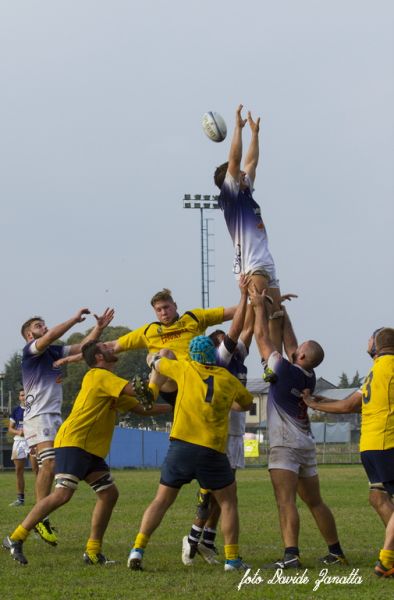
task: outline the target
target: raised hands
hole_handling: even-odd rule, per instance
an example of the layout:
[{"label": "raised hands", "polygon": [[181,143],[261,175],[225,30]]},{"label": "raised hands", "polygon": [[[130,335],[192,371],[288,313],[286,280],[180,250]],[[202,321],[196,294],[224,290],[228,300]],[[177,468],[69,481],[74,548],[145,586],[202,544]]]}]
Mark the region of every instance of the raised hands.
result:
[{"label": "raised hands", "polygon": [[101,316],[94,314],[97,323],[95,324],[101,329],[105,329],[113,319],[114,317],[114,310],[112,307],[111,309],[107,307],[104,312]]},{"label": "raised hands", "polygon": [[87,308],[82,308],[76,314],[74,319],[76,323],[79,323],[85,321],[86,317],[86,315],[90,314],[90,310]]},{"label": "raised hands", "polygon": [[252,112],[248,111],[247,116],[247,120],[249,125],[252,132],[257,134],[259,133],[260,125],[260,117],[255,120],[257,121],[254,121],[251,115],[251,113]]},{"label": "raised hands", "polygon": [[251,276],[242,273],[239,278],[238,285],[242,296],[248,293],[248,288],[251,280]]},{"label": "raised hands", "polygon": [[241,113],[244,105],[240,104],[237,109],[236,112],[236,125],[242,129],[245,125],[247,121],[247,119],[243,119]]}]

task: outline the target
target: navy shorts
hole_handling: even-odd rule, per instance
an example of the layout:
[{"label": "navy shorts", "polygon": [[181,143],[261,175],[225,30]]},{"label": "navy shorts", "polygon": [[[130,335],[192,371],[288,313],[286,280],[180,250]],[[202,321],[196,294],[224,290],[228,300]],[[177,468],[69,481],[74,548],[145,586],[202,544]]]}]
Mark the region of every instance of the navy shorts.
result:
[{"label": "navy shorts", "polygon": [[97,456],[77,447],[62,447],[58,448],[55,448],[55,474],[64,474],[73,475],[80,480],[84,480],[90,474],[96,472],[109,471],[109,467],[103,458]]},{"label": "navy shorts", "polygon": [[374,450],[364,451],[360,453],[362,463],[367,474],[369,480],[371,484],[378,483],[382,483],[385,489],[390,495],[394,495],[394,447],[393,449],[383,450]]},{"label": "navy shorts", "polygon": [[206,489],[217,490],[224,488],[233,483],[235,479],[234,474],[226,454],[214,450],[206,447],[178,440],[171,440],[168,452],[164,462],[162,466],[160,483],[169,487],[179,488],[195,479],[199,482],[200,486]]}]

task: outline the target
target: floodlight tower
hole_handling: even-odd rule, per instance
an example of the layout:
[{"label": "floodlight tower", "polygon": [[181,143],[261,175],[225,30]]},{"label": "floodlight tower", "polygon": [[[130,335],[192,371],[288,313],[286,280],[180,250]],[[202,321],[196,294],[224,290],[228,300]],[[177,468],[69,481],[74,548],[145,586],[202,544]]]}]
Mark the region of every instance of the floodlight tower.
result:
[{"label": "floodlight tower", "polygon": [[212,281],[209,276],[209,269],[214,266],[209,262],[210,252],[213,252],[213,249],[209,247],[209,237],[214,237],[209,232],[208,221],[211,219],[204,219],[204,210],[219,209],[218,198],[217,196],[205,195],[202,196],[198,194],[192,197],[190,194],[184,194],[183,207],[187,209],[199,209],[200,213],[200,232],[201,254],[201,279],[202,301],[202,307],[206,309],[209,305],[209,285]]}]

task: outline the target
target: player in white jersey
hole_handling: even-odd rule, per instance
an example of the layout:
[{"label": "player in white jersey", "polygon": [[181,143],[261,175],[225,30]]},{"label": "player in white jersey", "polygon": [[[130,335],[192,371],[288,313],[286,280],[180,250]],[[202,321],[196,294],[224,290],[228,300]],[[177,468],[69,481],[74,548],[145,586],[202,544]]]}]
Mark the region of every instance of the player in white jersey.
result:
[{"label": "player in white jersey", "polygon": [[[233,270],[237,278],[242,272],[251,276],[251,285],[256,287],[260,292],[267,288],[269,297],[274,301],[269,313],[270,319],[270,335],[273,342],[278,351],[282,351],[282,327],[283,313],[280,307],[280,290],[273,259],[268,247],[268,239],[264,223],[261,216],[261,209],[252,196],[253,188],[259,156],[259,136],[260,118],[254,121],[249,111],[246,119],[242,119],[241,112],[243,108],[241,104],[237,109],[235,127],[230,149],[229,160],[216,169],[214,176],[215,183],[220,189],[219,204],[224,214],[225,220],[235,248],[235,254]],[[242,130],[248,121],[252,134],[251,141],[244,162],[244,169],[241,171],[242,149]]]},{"label": "player in white jersey", "polygon": [[[26,396],[26,404],[24,418],[24,435],[29,447],[35,449],[39,466],[39,471],[36,482],[36,498],[37,502],[49,495],[54,477],[54,462],[55,458],[53,444],[57,431],[61,425],[62,385],[61,369],[54,363],[63,357],[80,353],[83,344],[91,340],[95,340],[99,338],[104,328],[112,321],[114,314],[113,309],[106,309],[100,317],[94,315],[96,319],[96,325],[80,344],[65,346],[54,344],[75,325],[84,321],[86,317],[90,312],[86,307],[78,311],[75,316],[60,324],[48,329],[43,318],[36,316],[31,318],[22,325],[21,332],[27,343],[23,349],[22,360],[22,373],[23,385]],[[52,545],[57,545],[57,539],[47,519],[43,519],[35,528],[44,541]]]}]

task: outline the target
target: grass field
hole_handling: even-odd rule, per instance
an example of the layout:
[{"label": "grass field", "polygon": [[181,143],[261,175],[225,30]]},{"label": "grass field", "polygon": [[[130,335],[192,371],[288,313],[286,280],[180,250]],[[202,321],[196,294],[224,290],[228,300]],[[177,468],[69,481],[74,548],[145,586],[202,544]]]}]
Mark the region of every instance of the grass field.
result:
[{"label": "grass field", "polygon": [[[25,568],[11,560],[7,551],[0,552],[0,600],[80,600],[110,600],[190,599],[209,600],[229,598],[266,599],[346,599],[351,598],[385,599],[394,598],[394,580],[381,580],[373,574],[372,568],[383,540],[384,528],[367,501],[367,482],[361,466],[321,466],[320,475],[323,496],[335,514],[342,544],[350,562],[349,566],[330,570],[330,574],[349,578],[354,568],[363,581],[358,584],[321,583],[317,590],[313,591],[321,569],[315,560],[327,550],[307,509],[300,502],[301,526],[300,544],[303,569],[298,572],[309,579],[309,583],[268,583],[274,572],[260,571],[263,582],[243,586],[238,590],[242,574],[224,573],[222,566],[211,567],[197,557],[194,567],[185,567],[180,560],[181,538],[188,533],[194,512],[196,485],[185,486],[160,527],[152,537],[145,555],[145,572],[131,572],[126,567],[128,551],[136,533],[143,510],[153,497],[159,480],[159,471],[119,471],[114,473],[120,492],[120,497],[108,529],[103,550],[108,557],[117,561],[116,565],[105,567],[84,565],[81,559],[89,529],[89,523],[94,497],[87,485],[83,483],[71,502],[53,515],[52,522],[58,528],[59,546],[53,549],[31,535],[25,544],[25,553],[30,563]],[[251,576],[263,563],[281,557],[282,551],[276,508],[267,471],[263,469],[248,469],[238,473],[239,504],[241,521],[240,554],[252,565]],[[27,506],[21,509],[7,506],[15,497],[15,478],[13,473],[0,473],[0,532],[1,538],[13,530],[31,506],[33,481],[31,473],[27,475]],[[296,575],[291,571],[285,571],[284,575]]]}]

